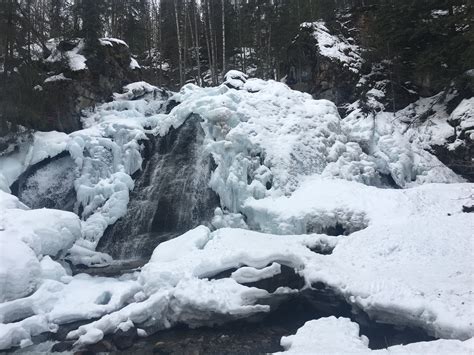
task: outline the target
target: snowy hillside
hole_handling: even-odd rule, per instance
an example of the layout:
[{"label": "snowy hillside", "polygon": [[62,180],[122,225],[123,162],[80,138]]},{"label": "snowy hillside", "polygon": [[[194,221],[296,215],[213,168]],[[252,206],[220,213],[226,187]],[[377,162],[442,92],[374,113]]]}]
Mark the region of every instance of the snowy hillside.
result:
[{"label": "snowy hillside", "polygon": [[[35,132],[34,139],[13,154],[0,157],[0,349],[31,346],[39,333],[56,333],[66,324],[77,322],[64,340],[76,349],[86,348],[117,332],[135,331],[139,337],[180,324],[194,326],[213,325],[279,311],[279,303],[307,293],[317,298],[321,289],[332,294],[356,314],[364,315],[370,322],[420,329],[427,336],[442,339],[378,349],[374,352],[466,354],[474,351],[474,263],[474,215],[468,212],[474,204],[474,184],[466,182],[424,149],[426,140],[445,133],[432,130],[408,129],[390,114],[363,115],[357,107],[342,120],[334,103],[291,89],[281,82],[248,79],[240,72],[230,71],[222,85],[203,89],[190,83],[174,94],[142,82],[130,84],[110,102],[101,105],[83,116],[84,129],[68,134]],[[93,276],[70,271],[85,266],[104,266],[116,263],[105,251],[95,250],[107,229],[126,215],[137,179],[152,179],[141,171],[150,159],[147,146],[157,137],[169,137],[191,117],[199,117],[204,136],[201,154],[211,156],[214,163],[208,184],[220,201],[212,220],[156,247],[144,266],[120,277]],[[295,335],[287,334],[280,343],[288,354],[370,352],[370,337],[359,333],[359,325],[349,312],[346,318],[324,317],[306,323]],[[14,190],[24,191],[30,203],[44,200],[48,184],[57,184],[58,199],[71,188],[76,192],[72,212],[49,209],[31,209],[10,193]],[[464,102],[457,114],[472,117],[472,100]],[[287,269],[291,270],[291,282],[281,281]],[[271,282],[272,288],[262,287],[262,280]],[[163,148],[157,147],[154,154],[164,154]],[[325,35],[324,27],[319,27],[321,37]],[[301,280],[301,286],[294,287],[295,280]]]}]

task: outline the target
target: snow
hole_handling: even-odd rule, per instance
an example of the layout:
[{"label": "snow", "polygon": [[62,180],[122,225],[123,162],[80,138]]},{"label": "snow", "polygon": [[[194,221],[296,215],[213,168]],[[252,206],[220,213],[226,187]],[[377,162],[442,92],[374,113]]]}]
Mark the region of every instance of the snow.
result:
[{"label": "snow", "polygon": [[460,103],[452,113],[450,117],[450,121],[460,121],[460,130],[464,131],[469,129],[474,131],[474,96],[473,98],[465,99]]},{"label": "snow", "polygon": [[59,73],[61,74],[51,76],[45,79],[44,82],[45,83],[59,81],[68,81],[72,80],[72,79],[65,77],[63,73]]},{"label": "snow", "polygon": [[474,352],[474,341],[444,340],[440,340],[402,345],[392,346],[385,349],[375,350],[369,349],[369,340],[363,335],[359,335],[359,326],[346,318],[329,317],[316,320],[309,321],[297,331],[295,335],[288,336],[281,338],[281,344],[286,350],[275,354],[284,355],[327,354],[391,354],[395,353],[408,354],[442,354],[446,355],[457,354],[468,354]]},{"label": "snow", "polygon": [[[230,319],[268,311],[268,306],[257,302],[270,296],[267,292],[239,285],[236,281],[247,282],[276,275],[281,264],[292,267],[310,284],[323,282],[374,318],[381,322],[418,326],[435,336],[465,340],[474,336],[473,318],[474,300],[470,289],[474,272],[471,260],[473,219],[470,215],[462,212],[462,205],[472,201],[472,184],[429,184],[406,190],[379,189],[354,182],[324,179],[318,176],[307,180],[292,196],[275,199],[260,200],[255,209],[275,211],[266,215],[261,214],[256,220],[275,229],[287,225],[291,226],[297,218],[292,216],[293,211],[302,219],[310,213],[315,221],[338,213],[349,216],[358,210],[366,219],[363,229],[348,236],[333,237],[322,234],[299,234],[293,229],[289,235],[278,235],[225,227],[213,232],[202,226],[158,246],[147,265],[142,268],[139,279],[145,298],[99,320],[70,333],[70,338],[78,338],[78,344],[88,343],[98,329],[104,334],[113,332],[120,323],[130,318],[137,325],[144,323],[163,329],[180,322],[195,326],[210,323],[225,316]],[[208,278],[221,272],[237,268],[230,278],[214,280]],[[318,246],[335,248],[331,255],[318,254],[310,250]]]},{"label": "snow", "polygon": [[77,45],[72,50],[64,52],[60,51],[57,47],[59,43],[59,39],[52,39],[47,41],[46,45],[51,52],[50,56],[46,60],[46,62],[54,63],[60,61],[64,58],[68,61],[69,66],[72,71],[78,71],[87,69],[86,58],[80,53],[83,51],[85,44],[83,39],[77,40]]},{"label": "snow", "polygon": [[[471,232],[474,228],[474,220],[471,215],[462,212],[462,206],[473,203],[473,188],[471,184],[430,184],[407,190],[380,189],[342,180],[326,180],[315,177],[305,181],[292,196],[249,201],[245,210],[249,223],[268,233],[304,233],[310,230],[321,231],[338,223],[354,232],[348,237],[341,239],[331,255],[306,267],[304,273],[311,282],[321,281],[339,290],[347,299],[378,319],[392,322],[409,323],[424,327],[435,336],[462,338],[473,336],[474,330],[472,323],[474,303],[470,288],[474,274],[474,269],[470,257],[474,251],[474,246]],[[377,285],[374,280],[386,280]],[[328,259],[335,262],[327,264]]]},{"label": "snow", "polygon": [[[66,150],[68,138],[67,134],[60,132],[52,131],[50,132],[35,132],[33,142],[29,144],[23,144],[20,149],[12,154],[4,156],[0,156],[0,181],[3,179],[9,187],[29,166],[31,166],[47,158],[52,158]],[[5,191],[7,189],[1,188]]]},{"label": "snow", "polygon": [[333,35],[329,31],[324,22],[320,21],[308,22],[301,24],[301,28],[310,29],[315,40],[316,38],[319,54],[323,56],[342,63],[350,70],[356,73],[358,73],[361,68],[363,61],[361,54],[362,49],[354,44],[350,44],[347,39]]},{"label": "snow", "polygon": [[120,308],[132,299],[138,288],[137,283],[133,279],[127,280],[117,280],[109,278],[96,277],[80,274],[70,278],[68,283],[59,282],[51,280],[45,280],[34,294],[27,297],[0,304],[0,319],[7,320],[11,318],[8,323],[0,324],[0,350],[19,345],[20,341],[45,331],[57,332],[58,325],[80,320],[96,318]]},{"label": "snow", "polygon": [[79,247],[72,250],[71,260],[79,261],[81,255],[85,255],[90,262],[95,259],[103,259],[103,255],[88,255],[84,248],[93,251],[106,228],[125,214],[129,199],[129,192],[133,189],[134,185],[131,175],[141,169],[142,162],[140,141],[147,140],[147,134],[158,134],[155,130],[161,120],[167,93],[156,88],[144,82],[130,84],[124,87],[124,93],[114,95],[115,101],[101,105],[93,112],[88,113],[83,119],[84,129],[71,133],[68,149],[79,170],[79,176],[75,181],[75,187],[77,194],[78,207],[83,209],[82,216],[84,220],[82,226],[84,240],[79,242]]},{"label": "snow", "polygon": [[[305,280],[306,288],[320,281],[377,321],[416,326],[437,337],[465,340],[474,336],[472,283],[474,275],[472,261],[474,220],[470,214],[462,212],[462,206],[473,204],[473,184],[467,184],[423,148],[423,142],[406,136],[405,127],[394,121],[392,114],[363,115],[358,108],[342,121],[334,104],[288,88],[284,83],[251,79],[236,71],[229,73],[224,85],[207,89],[187,84],[174,96],[142,81],[125,86],[123,93],[114,95],[114,100],[84,114],[83,129],[69,135],[36,133],[33,142],[9,156],[0,157],[0,183],[5,191],[28,166],[67,150],[75,163],[77,208],[82,210],[82,221],[73,213],[46,209],[30,210],[7,192],[0,191],[0,287],[0,350],[29,343],[32,337],[46,331],[56,331],[59,325],[82,320],[91,320],[68,334],[78,345],[95,343],[114,331],[131,327],[163,329],[179,324],[210,325],[269,311],[268,297],[298,291],[280,288],[273,293],[241,284],[279,275],[282,265],[292,267]],[[216,166],[208,185],[219,195],[221,202],[212,221],[215,230],[200,226],[158,246],[147,264],[138,272],[118,278],[71,275],[63,260],[90,265],[110,262],[110,257],[94,250],[105,229],[125,214],[134,182],[131,176],[142,167],[141,143],[149,135],[165,135],[171,127],[179,127],[192,113],[200,116],[205,134],[205,152],[213,155]],[[315,321],[281,343],[292,352],[303,352],[306,346],[327,347],[325,338],[307,335],[322,326],[335,346],[349,343],[364,352],[370,351],[354,323],[329,318]],[[421,349],[462,349],[468,342],[443,340],[390,348],[386,351],[414,351]],[[220,272],[237,269],[228,278],[212,279]],[[453,117],[470,117],[462,104]],[[340,226],[345,235],[333,236],[324,234]],[[168,99],[181,103],[165,114]],[[330,255],[316,254],[315,249],[334,250]]]},{"label": "snow", "polygon": [[135,58],[131,58],[130,65],[129,64],[131,70],[139,69],[142,67],[140,66]]},{"label": "snow", "polygon": [[376,122],[372,117],[361,118],[355,113],[342,121],[335,105],[327,100],[314,100],[310,95],[289,89],[284,83],[249,79],[240,86],[241,90],[235,90],[222,86],[211,88],[199,88],[193,85],[186,85],[174,98],[181,103],[167,115],[162,125],[162,134],[166,133],[166,128],[170,125],[176,126],[183,122],[191,113],[198,114],[204,119],[203,127],[209,140],[207,148],[212,154],[217,165],[209,185],[219,194],[222,206],[232,213],[240,212],[243,202],[250,197],[259,199],[269,195],[289,194],[296,189],[302,176],[318,174],[382,186],[385,176],[390,176],[399,187],[407,187],[428,182],[456,182],[463,181],[434,157],[406,138],[394,123],[390,116],[378,117]]},{"label": "snow", "polygon": [[106,46],[113,46],[113,44],[117,44],[128,47],[128,44],[124,41],[119,39],[113,38],[102,38],[99,40],[101,45]]},{"label": "snow", "polygon": [[59,257],[65,253],[82,234],[78,216],[69,212],[48,209],[30,210],[24,205],[19,202],[17,198],[0,190],[0,241],[0,253],[2,257],[0,261],[0,302],[6,301],[23,297],[36,290],[42,279],[42,272],[47,279],[59,273],[58,267],[47,260],[45,256]]}]

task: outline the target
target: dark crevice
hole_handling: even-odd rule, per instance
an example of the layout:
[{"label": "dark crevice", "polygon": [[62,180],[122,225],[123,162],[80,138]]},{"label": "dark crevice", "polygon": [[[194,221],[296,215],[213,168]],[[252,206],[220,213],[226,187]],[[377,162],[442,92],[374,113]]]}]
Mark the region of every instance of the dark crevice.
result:
[{"label": "dark crevice", "polygon": [[315,246],[311,248],[309,248],[312,252],[323,255],[331,255],[335,247],[322,243],[320,243]]},{"label": "dark crevice", "polygon": [[473,213],[474,211],[474,205],[468,206],[464,205],[462,208],[463,213]]}]

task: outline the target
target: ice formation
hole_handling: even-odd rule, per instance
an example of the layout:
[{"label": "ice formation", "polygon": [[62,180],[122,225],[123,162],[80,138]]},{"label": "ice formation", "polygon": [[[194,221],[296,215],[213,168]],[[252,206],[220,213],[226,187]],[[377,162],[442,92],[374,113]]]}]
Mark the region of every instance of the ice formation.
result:
[{"label": "ice formation", "polygon": [[[403,129],[387,116],[364,116],[356,110],[342,121],[334,104],[290,89],[282,83],[252,79],[232,71],[223,85],[211,89],[187,85],[169,99],[180,103],[166,114],[168,94],[143,82],[130,84],[112,102],[101,105],[84,117],[84,129],[59,138],[55,150],[40,150],[42,159],[67,149],[78,168],[75,187],[83,221],[72,213],[49,210],[30,210],[7,192],[0,192],[0,241],[11,254],[0,262],[0,282],[10,290],[3,293],[0,308],[0,349],[29,345],[31,337],[45,331],[56,331],[59,325],[73,321],[97,319],[70,332],[68,336],[79,345],[95,343],[116,330],[132,326],[142,329],[164,329],[181,322],[192,325],[212,324],[269,311],[266,298],[297,292],[281,286],[274,293],[242,284],[279,275],[283,266],[291,267],[304,279],[307,288],[320,281],[378,321],[421,327],[434,336],[451,339],[391,348],[385,352],[407,351],[464,350],[472,346],[472,340],[461,342],[474,336],[472,282],[474,271],[471,263],[473,218],[461,208],[473,203],[473,188],[423,149],[422,143],[403,134]],[[61,262],[67,252],[71,261],[94,264],[108,259],[93,250],[106,227],[125,214],[133,181],[132,175],[140,169],[142,162],[140,142],[150,134],[165,135],[171,127],[177,127],[193,114],[201,116],[205,135],[205,150],[213,156],[216,166],[209,183],[222,200],[212,222],[217,231],[201,226],[158,246],[150,260],[140,271],[118,279],[71,275]],[[295,335],[282,340],[283,346],[293,352],[304,351],[305,346],[327,347],[324,339],[312,337],[304,345],[301,338],[315,329],[325,328],[341,345],[350,342],[360,351],[368,352],[367,340],[359,336],[356,325],[346,320],[329,318],[310,322]],[[31,163],[39,161],[22,152],[20,165],[0,157],[0,173],[7,188]],[[233,270],[229,277],[213,279],[218,273]],[[319,248],[333,253],[318,254]]]}]

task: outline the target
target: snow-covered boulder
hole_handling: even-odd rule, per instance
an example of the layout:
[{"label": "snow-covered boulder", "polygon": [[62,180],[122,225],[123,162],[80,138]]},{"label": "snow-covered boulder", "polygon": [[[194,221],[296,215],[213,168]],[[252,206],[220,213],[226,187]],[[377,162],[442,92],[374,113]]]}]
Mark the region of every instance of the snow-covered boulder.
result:
[{"label": "snow-covered boulder", "polygon": [[75,241],[82,237],[80,221],[77,215],[69,212],[48,209],[30,210],[11,195],[0,191],[0,248],[2,256],[0,260],[0,298],[1,302],[12,300],[32,294],[42,282],[42,275],[46,261],[39,262],[47,256],[56,257],[61,257],[71,248]]},{"label": "snow-covered boulder", "polygon": [[373,350],[369,349],[369,340],[364,336],[359,334],[359,327],[357,323],[352,322],[346,318],[327,317],[317,320],[309,321],[293,335],[282,338],[281,344],[286,350],[275,354],[283,355],[306,355],[318,353],[323,354],[375,354],[379,355],[386,354],[421,354],[426,353],[442,355],[459,354],[468,354],[474,352],[474,343],[472,339],[467,341],[451,340],[440,340],[428,342],[412,343],[413,344],[392,346],[385,349]]}]

